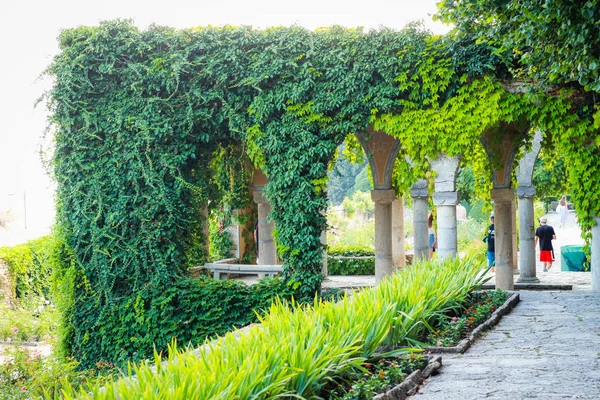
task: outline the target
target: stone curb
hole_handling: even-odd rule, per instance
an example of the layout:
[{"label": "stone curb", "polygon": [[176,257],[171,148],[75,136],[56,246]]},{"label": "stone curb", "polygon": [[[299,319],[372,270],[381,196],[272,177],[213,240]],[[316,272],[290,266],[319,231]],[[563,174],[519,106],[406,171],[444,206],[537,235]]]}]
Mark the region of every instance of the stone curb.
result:
[{"label": "stone curb", "polygon": [[457,346],[449,347],[430,347],[424,348],[424,352],[437,353],[463,353],[470,348],[470,347],[475,341],[478,338],[486,331],[498,323],[504,315],[508,314],[516,305],[520,299],[519,293],[512,293],[507,299],[504,304],[494,311],[490,318],[485,321],[472,331],[469,337],[461,340]]},{"label": "stone curb", "polygon": [[442,356],[435,356],[429,360],[428,364],[421,370],[419,369],[411,373],[403,382],[386,392],[375,396],[372,400],[403,400],[415,393],[417,389],[423,382],[426,379],[437,372],[442,366]]},{"label": "stone curb", "polygon": [[[566,291],[573,290],[573,284],[555,284],[533,283],[520,283],[514,282],[514,290],[525,290],[548,291]],[[480,288],[483,290],[495,290],[496,288],[494,284],[485,284]]]}]

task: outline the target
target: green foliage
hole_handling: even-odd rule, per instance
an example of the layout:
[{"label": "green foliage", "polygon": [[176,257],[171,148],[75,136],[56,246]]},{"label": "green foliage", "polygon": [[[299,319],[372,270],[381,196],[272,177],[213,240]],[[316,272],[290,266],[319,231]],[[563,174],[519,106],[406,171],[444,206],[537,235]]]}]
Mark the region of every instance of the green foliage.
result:
[{"label": "green foliage", "polygon": [[230,216],[221,210],[213,210],[209,219],[209,248],[210,260],[213,261],[230,258],[232,257],[230,251],[232,250],[233,244],[229,235],[225,228],[232,223]]},{"label": "green foliage", "polygon": [[370,192],[364,191],[355,191],[350,198],[345,198],[342,204],[346,213],[349,217],[353,217],[359,211],[361,215],[364,219],[369,219],[373,216],[374,208],[374,203],[371,199],[371,195]]},{"label": "green foliage", "polygon": [[538,226],[540,218],[546,214],[544,203],[539,201],[535,201],[537,202],[534,202],[534,226]]},{"label": "green foliage", "polygon": [[10,276],[12,280],[12,286],[13,294],[18,298],[24,298],[30,296],[38,296],[48,298],[52,297],[50,286],[51,265],[49,261],[49,257],[53,250],[54,240],[53,236],[45,236],[20,245],[0,248],[0,257],[8,264]]},{"label": "green foliage", "polygon": [[[328,172],[327,196],[332,205],[336,206],[341,204],[345,197],[350,197],[356,189],[355,179],[356,181],[358,175],[362,175],[365,169],[366,163],[357,164],[349,162],[347,158],[344,155],[346,147],[343,143],[338,149],[338,157],[333,167],[332,171]],[[370,189],[370,181],[368,190]]]},{"label": "green foliage", "polygon": [[525,66],[522,75],[547,84],[576,82],[590,90],[600,92],[600,28],[597,22],[600,18],[600,4],[599,0],[575,1],[551,1],[541,2],[534,0],[505,1],[487,0],[446,0],[440,3],[439,15],[443,21],[455,24],[460,35],[469,39],[476,39],[480,42],[488,43],[507,59],[513,57]]},{"label": "green foliage", "polygon": [[2,302],[0,302],[0,341],[7,342],[23,342],[52,341],[56,338],[56,333],[58,328],[59,316],[53,305],[46,299],[30,297],[23,301],[17,309],[10,308]]},{"label": "green foliage", "polygon": [[329,246],[327,250],[327,267],[329,275],[375,275],[375,256],[374,251],[371,247],[349,246],[341,246]]},{"label": "green foliage", "polygon": [[481,200],[476,200],[478,201],[474,202],[468,212],[468,217],[481,222],[485,222],[489,221],[491,213],[487,208],[491,206],[485,204],[485,202]]},{"label": "green foliage", "polygon": [[358,368],[385,342],[405,346],[422,337],[433,320],[449,310],[457,308],[464,300],[468,293],[482,283],[477,276],[481,268],[452,258],[440,263],[422,262],[386,279],[378,287],[353,294],[352,300],[345,298],[337,303],[314,302],[313,306],[301,306],[279,303],[273,304],[261,323],[240,334],[227,334],[219,340],[207,343],[205,348],[197,352],[180,353],[171,348],[169,361],[163,365],[161,356],[156,353],[155,372],[147,364],[129,368],[128,375],[136,375],[135,379],[126,377],[113,384],[66,391],[65,399],[92,397],[96,399],[139,398],[148,393],[154,397],[174,399],[201,398],[272,398],[276,396],[292,396],[306,398],[315,398],[325,396],[328,382],[354,368]]},{"label": "green foliage", "polygon": [[479,221],[474,219],[468,218],[468,219],[457,221],[457,241],[459,249],[467,249],[471,246],[471,242],[480,241],[485,235],[486,230],[489,225],[489,218],[484,221]]},{"label": "green foliage", "polygon": [[439,321],[429,337],[429,343],[434,346],[443,347],[455,346],[463,339],[469,336],[470,332],[490,317],[494,311],[503,305],[508,297],[508,293],[499,289],[494,291],[472,292],[461,306],[462,310],[449,314]]},{"label": "green foliage", "polygon": [[[203,277],[199,279],[180,279],[167,287],[149,285],[134,295],[124,298],[105,307],[96,324],[86,326],[72,338],[72,350],[84,368],[92,368],[99,361],[124,365],[131,360],[138,361],[151,358],[154,351],[164,352],[173,339],[183,344],[197,346],[206,340],[258,321],[256,312],[267,309],[276,297],[290,299],[295,292],[281,279],[266,279],[255,285],[249,286],[242,282],[233,280],[217,280]],[[300,302],[312,301],[314,296],[307,298],[298,298]],[[75,324],[84,324],[74,314]]]},{"label": "green foliage", "polygon": [[[574,198],[583,230],[589,234],[594,215],[600,215],[600,201],[591,194],[600,193],[598,144],[593,103],[573,104],[570,92],[552,98],[546,94],[509,94],[497,79],[506,79],[508,67],[494,52],[494,46],[463,39],[434,37],[416,25],[401,31],[349,29],[334,27],[311,32],[299,27],[253,30],[248,27],[203,27],[182,31],[154,26],[141,32],[129,21],[117,21],[63,31],[59,39],[61,51],[47,71],[56,83],[49,93],[50,120],[55,129],[54,173],[57,181],[59,260],[57,279],[65,285],[67,293],[59,303],[65,319],[64,345],[90,363],[95,356],[121,361],[130,354],[132,334],[111,319],[122,308],[148,307],[147,293],[174,286],[189,266],[202,264],[207,258],[203,228],[206,207],[230,212],[248,201],[246,189],[252,168],[247,159],[262,169],[269,180],[263,191],[272,209],[279,255],[284,261],[284,279],[299,296],[312,296],[321,286],[322,233],[327,227],[327,171],[340,143],[346,139],[349,153],[357,154],[354,133],[365,132],[371,125],[400,139],[402,156],[393,183],[397,194],[405,193],[416,176],[432,177],[427,161],[441,152],[461,156],[473,169],[476,193],[489,196],[491,167],[500,168],[497,155],[489,162],[479,141],[485,135],[491,144],[500,144],[507,126],[519,128],[513,139],[517,146],[529,140],[529,125],[539,127],[564,153],[571,187],[579,188]],[[157,330],[168,332],[168,321],[155,320]],[[163,348],[170,335],[159,335]],[[153,339],[143,339],[145,352]],[[405,164],[405,156],[414,162],[413,168]],[[99,331],[108,335],[97,341]]]},{"label": "green foliage", "polygon": [[424,368],[428,361],[420,354],[414,353],[411,355],[405,355],[401,357],[395,357],[385,358],[373,363],[365,362],[361,369],[350,370],[347,374],[339,378],[339,380],[328,392],[328,398],[332,400],[355,400],[370,399],[392,388],[403,381],[407,375],[418,369]]},{"label": "green foliage", "polygon": [[[351,218],[347,216],[342,210],[336,209],[329,207],[327,214],[327,221],[328,227],[327,238],[327,242],[331,247],[344,246],[354,246],[374,249],[374,220],[365,221],[365,218],[356,214]],[[346,204],[354,204],[351,201]]]},{"label": "green foliage", "polygon": [[567,175],[568,172],[566,167],[564,158],[561,152],[557,151],[553,152],[547,151],[543,151],[536,161],[533,173],[533,184],[536,189],[536,197],[545,202],[549,201],[553,197],[560,197],[561,193],[566,193]]}]

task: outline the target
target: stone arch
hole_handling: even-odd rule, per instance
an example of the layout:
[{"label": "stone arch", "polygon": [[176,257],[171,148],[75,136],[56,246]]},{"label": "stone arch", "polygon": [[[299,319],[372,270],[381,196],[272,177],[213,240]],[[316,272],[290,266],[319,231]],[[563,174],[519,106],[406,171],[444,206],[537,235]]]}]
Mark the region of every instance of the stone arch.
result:
[{"label": "stone arch", "polygon": [[516,244],[516,208],[515,191],[512,185],[513,164],[519,148],[519,137],[529,132],[530,124],[518,123],[502,123],[498,129],[489,130],[480,138],[481,142],[490,161],[492,184],[492,199],[494,203],[495,227],[495,251],[496,287],[505,290],[514,290],[514,273],[518,273],[517,267]]},{"label": "stone arch", "polygon": [[361,132],[356,135],[367,156],[373,177],[374,189],[371,193],[371,197],[375,204],[375,274],[377,282],[394,271],[394,256],[392,240],[393,234],[392,222],[394,219],[393,210],[398,211],[398,204],[393,208],[393,204],[396,199],[395,193],[392,187],[392,175],[395,161],[400,148],[400,141],[382,131],[375,131],[371,127],[365,132]]}]

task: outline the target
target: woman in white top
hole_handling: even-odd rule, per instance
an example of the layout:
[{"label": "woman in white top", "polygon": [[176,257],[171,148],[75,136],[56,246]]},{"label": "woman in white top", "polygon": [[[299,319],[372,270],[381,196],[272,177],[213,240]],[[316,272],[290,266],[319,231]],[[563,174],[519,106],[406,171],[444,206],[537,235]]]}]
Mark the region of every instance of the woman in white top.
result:
[{"label": "woman in white top", "polygon": [[567,197],[563,195],[557,207],[557,211],[559,215],[560,219],[560,228],[565,228],[568,216],[568,203],[566,198]]},{"label": "woman in white top", "polygon": [[433,252],[435,252],[435,248],[437,247],[435,233],[433,225],[433,212],[429,215],[428,219],[429,247],[429,259],[431,259],[433,255]]}]

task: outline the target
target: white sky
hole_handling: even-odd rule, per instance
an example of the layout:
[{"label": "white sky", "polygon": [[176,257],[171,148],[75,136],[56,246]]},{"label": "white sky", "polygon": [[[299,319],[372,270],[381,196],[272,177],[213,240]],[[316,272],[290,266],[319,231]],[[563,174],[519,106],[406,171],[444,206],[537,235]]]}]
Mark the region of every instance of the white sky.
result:
[{"label": "white sky", "polygon": [[270,26],[298,24],[311,29],[321,26],[339,25],[373,27],[383,26],[400,29],[409,21],[421,20],[435,33],[447,32],[448,28],[431,20],[431,15],[435,13],[437,0],[306,0],[302,1],[266,0],[243,1],[239,0],[169,0],[104,0],[4,0],[0,12],[0,132],[0,213],[9,207],[21,221],[26,208],[28,230],[47,229],[53,218],[52,187],[42,168],[38,151],[45,126],[45,110],[43,104],[34,110],[34,102],[49,86],[49,82],[35,81],[58,51],[56,39],[61,29],[85,25],[97,25],[99,21],[117,18],[132,18],[139,27],[144,28],[153,23],[181,28],[203,25],[251,25],[257,28]]}]

